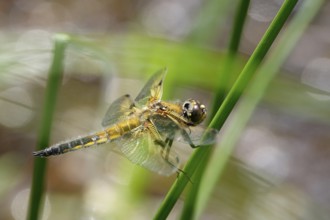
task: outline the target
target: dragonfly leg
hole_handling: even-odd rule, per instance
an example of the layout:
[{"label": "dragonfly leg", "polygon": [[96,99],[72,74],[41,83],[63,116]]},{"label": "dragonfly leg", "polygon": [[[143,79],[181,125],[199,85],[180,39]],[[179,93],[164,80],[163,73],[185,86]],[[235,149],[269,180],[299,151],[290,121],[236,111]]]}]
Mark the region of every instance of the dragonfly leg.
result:
[{"label": "dragonfly leg", "polygon": [[[167,161],[168,161],[168,158],[170,151],[171,148],[173,143],[173,139],[169,138],[166,138],[165,142],[166,144],[164,151],[165,153],[164,159]],[[181,169],[177,167],[176,167],[177,169],[176,174],[177,172],[177,176],[178,178],[181,173],[190,181],[188,182],[194,183],[191,180],[191,179],[187,173]]]},{"label": "dragonfly leg", "polygon": [[177,168],[179,170],[176,171],[177,175],[177,179],[181,173],[182,174],[188,179],[188,180],[192,185],[193,183],[189,175],[183,170],[179,168]]},{"label": "dragonfly leg", "polygon": [[[192,141],[189,135],[190,132],[191,134],[191,131],[189,127],[187,129],[189,130],[189,134],[186,130],[182,129],[181,128],[181,133],[184,138],[192,148],[194,148],[199,147],[195,145]],[[173,117],[169,115],[167,116],[172,119],[172,121],[178,125],[180,128],[180,123]],[[183,120],[182,118],[181,120]]]},{"label": "dragonfly leg", "polygon": [[164,142],[163,140],[155,125],[151,119],[149,119],[145,126],[149,131],[154,139],[155,144],[161,147],[162,149],[162,155],[164,151],[164,150],[168,144],[169,140],[166,139]]},{"label": "dragonfly leg", "polygon": [[169,159],[170,152],[173,141],[172,139],[168,138],[167,137],[165,141],[164,141],[157,139],[155,140],[155,144],[160,146],[161,148],[161,155],[165,161],[170,162]]},{"label": "dragonfly leg", "polygon": [[149,119],[147,124],[145,126],[150,132],[153,137],[155,141],[154,142],[155,144],[161,147],[160,152],[160,154],[164,160],[165,161],[171,166],[175,168],[179,174],[180,173],[183,172],[180,168],[175,165],[175,162],[177,162],[178,163],[179,158],[175,158],[176,161],[174,162],[171,162],[170,157],[170,152],[173,142],[173,138],[166,137],[165,142],[159,133],[156,127],[151,119]]},{"label": "dragonfly leg", "polygon": [[155,140],[155,143],[160,146],[161,146],[161,155],[166,162],[172,166],[176,168],[177,177],[181,174],[182,174],[187,178],[190,183],[193,183],[189,175],[184,171],[178,167],[173,164],[169,159],[170,151],[173,143],[173,139],[171,138],[166,138],[166,140],[165,141],[159,140]]},{"label": "dragonfly leg", "polygon": [[162,150],[162,157],[166,160],[168,161],[169,160],[169,156],[171,148],[173,143],[173,139],[167,138],[166,137],[165,144],[165,145]]},{"label": "dragonfly leg", "polygon": [[199,146],[194,145],[189,135],[186,130],[182,129],[181,132],[181,133],[184,138],[192,148],[195,148]]}]

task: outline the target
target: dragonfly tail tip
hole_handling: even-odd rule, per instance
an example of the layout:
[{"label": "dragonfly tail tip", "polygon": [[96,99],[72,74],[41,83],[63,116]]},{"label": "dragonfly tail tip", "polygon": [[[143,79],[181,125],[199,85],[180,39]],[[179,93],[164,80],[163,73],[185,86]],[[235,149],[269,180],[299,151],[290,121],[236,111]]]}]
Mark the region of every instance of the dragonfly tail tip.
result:
[{"label": "dragonfly tail tip", "polygon": [[33,154],[33,156],[38,157],[44,157],[45,155],[43,151],[34,151]]}]

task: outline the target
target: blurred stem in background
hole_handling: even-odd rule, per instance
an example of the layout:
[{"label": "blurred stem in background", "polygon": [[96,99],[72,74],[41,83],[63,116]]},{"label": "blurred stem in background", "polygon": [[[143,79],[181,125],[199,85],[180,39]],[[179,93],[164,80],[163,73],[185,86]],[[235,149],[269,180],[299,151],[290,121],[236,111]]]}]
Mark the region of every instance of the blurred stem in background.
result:
[{"label": "blurred stem in background", "polygon": [[[268,51],[275,40],[278,34],[283,27],[285,22],[293,10],[298,0],[286,0],[283,4],[261,40],[245,66],[238,78],[226,97],[224,101],[218,110],[210,125],[211,128],[215,128],[220,130],[229,115],[240,97],[241,94],[246,87]],[[173,184],[163,202],[155,215],[155,219],[166,219],[189,180],[181,174]],[[211,150],[211,146],[202,146],[194,151],[194,153],[188,161],[184,169],[187,175],[192,176],[197,168],[203,160],[207,159],[207,153]],[[229,149],[222,155],[223,163],[224,165],[231,155],[231,149]],[[221,173],[217,173],[217,177],[221,175]]]},{"label": "blurred stem in background", "polygon": [[[69,36],[62,34],[56,34],[54,40],[54,45],[53,58],[47,82],[41,124],[38,135],[36,150],[41,150],[44,148],[49,146],[49,140],[50,134],[53,118],[58,90],[62,77],[64,62],[64,56],[66,47],[69,40]],[[45,158],[35,158],[32,183],[31,190],[30,199],[28,212],[27,219],[31,220],[35,220],[39,219],[40,210],[41,206],[41,202],[43,195],[45,182],[46,160]]]},{"label": "blurred stem in background", "polygon": [[[230,76],[232,72],[232,66],[235,61],[241,38],[242,32],[246,18],[247,12],[250,4],[250,0],[240,0],[237,9],[233,27],[228,48],[228,53],[225,57],[225,60],[223,64],[223,68],[220,68],[221,71],[218,74],[218,78],[217,80],[219,85],[214,97],[213,104],[213,108],[211,112],[211,118],[212,118],[221,104],[227,92],[228,85],[230,82]],[[199,190],[199,184],[207,164],[208,159],[210,155],[211,151],[208,151],[207,155],[205,160],[203,160],[193,176],[192,180],[193,184],[188,188],[190,189],[185,200],[184,207],[182,212],[181,219],[191,219],[194,215],[195,205],[197,194]]]},{"label": "blurred stem in background", "polygon": [[236,59],[238,49],[240,44],[243,28],[245,23],[248,10],[250,4],[250,0],[240,0],[239,4],[237,8],[236,15],[231,35],[227,54],[223,63],[223,67],[220,67],[220,71],[217,78],[218,84],[218,89],[215,94],[213,102],[213,107],[211,113],[212,117],[214,116],[222,102],[226,94],[230,88],[228,86],[230,82],[231,74],[233,69],[233,65]]}]

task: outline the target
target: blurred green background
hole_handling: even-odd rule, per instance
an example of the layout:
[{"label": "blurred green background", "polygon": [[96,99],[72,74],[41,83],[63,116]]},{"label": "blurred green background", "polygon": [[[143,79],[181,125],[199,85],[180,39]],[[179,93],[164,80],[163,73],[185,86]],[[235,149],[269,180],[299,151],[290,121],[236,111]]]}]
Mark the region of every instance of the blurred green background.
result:
[{"label": "blurred green background", "polygon": [[[238,58],[227,77],[225,85],[217,80],[226,56],[226,52],[237,3],[230,1],[173,0],[143,1],[79,1],[7,0],[0,3],[0,219],[26,219],[33,164],[33,157],[43,104],[45,88],[52,57],[53,39],[55,34],[61,32],[70,34],[71,40],[66,51],[63,78],[59,91],[51,135],[51,144],[101,129],[101,122],[108,106],[116,98],[127,93],[135,97],[151,74],[164,67],[168,67],[168,74],[165,80],[164,99],[172,100],[194,98],[201,100],[211,110],[215,92],[221,85],[223,90],[229,89],[280,7],[281,1],[271,0],[267,1],[255,0],[251,2],[240,45]],[[240,160],[229,163],[203,215],[203,219],[326,219],[330,214],[330,76],[329,39],[330,4],[326,3],[310,25],[274,80],[250,121],[233,155]],[[133,165],[125,159],[107,150],[107,145],[48,159],[46,191],[43,219],[151,219],[176,177],[164,177],[151,173]],[[177,147],[182,161],[186,161],[193,150],[184,145]],[[183,203],[180,199],[168,219],[178,219]],[[301,7],[299,3],[295,12]]]}]

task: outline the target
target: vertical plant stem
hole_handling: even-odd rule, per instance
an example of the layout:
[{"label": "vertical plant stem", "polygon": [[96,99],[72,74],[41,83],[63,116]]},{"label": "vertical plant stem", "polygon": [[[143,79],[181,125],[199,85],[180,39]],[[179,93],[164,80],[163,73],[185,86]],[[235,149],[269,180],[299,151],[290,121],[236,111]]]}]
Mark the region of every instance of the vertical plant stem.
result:
[{"label": "vertical plant stem", "polygon": [[[220,73],[219,79],[221,83],[219,88],[215,96],[213,104],[215,108],[211,114],[213,116],[223,100],[225,96],[225,86],[228,82],[229,77],[231,72],[231,67],[236,57],[237,51],[239,47],[241,36],[250,2],[250,0],[240,0],[236,13],[235,18],[228,49],[228,54],[224,63],[224,67]],[[199,189],[200,181],[210,155],[211,151],[208,151],[206,156],[207,158],[201,162],[200,166],[197,169],[192,179],[194,184],[190,188],[189,192],[185,201],[184,206],[181,217],[181,219],[192,219],[194,215],[195,205],[197,194]]]},{"label": "vertical plant stem", "polygon": [[[41,124],[38,135],[36,150],[41,150],[49,145],[49,141],[50,133],[54,112],[55,107],[58,88],[61,81],[63,69],[64,54],[65,50],[69,37],[62,34],[57,34],[55,38],[53,58],[47,82],[46,91]],[[39,219],[40,210],[43,193],[44,189],[45,181],[46,159],[40,158],[35,158],[34,165],[32,183],[31,189],[29,206],[27,218],[29,220],[35,220]]]},{"label": "vertical plant stem", "polygon": [[[286,0],[281,7],[279,11],[270,25],[260,42],[242,71],[239,77],[235,83],[211,122],[209,126],[220,130],[239,98],[242,92],[247,86],[255,71],[265,56],[293,9],[297,2],[297,0]],[[154,219],[166,219],[183,190],[188,182],[187,178],[181,174],[173,184],[156,214]],[[184,169],[187,175],[192,176],[194,172],[201,162],[207,155],[207,151],[211,150],[210,146],[204,146],[195,150],[194,152],[188,161]],[[229,158],[231,152],[227,152],[226,158]]]},{"label": "vertical plant stem", "polygon": [[252,114],[256,106],[263,96],[269,84],[281,66],[283,64],[304,30],[320,8],[324,0],[317,0],[315,1],[306,1],[283,35],[279,43],[269,58],[260,68],[256,75],[255,80],[254,80],[237,110],[236,114],[228,128],[223,135],[223,140],[213,153],[205,173],[202,179],[198,196],[197,215],[196,217],[199,218],[214,188],[235,145],[240,135]]},{"label": "vertical plant stem", "polygon": [[246,20],[246,17],[250,3],[250,0],[240,0],[236,13],[234,22],[233,31],[231,35],[229,46],[229,53],[231,53],[236,54],[239,47],[240,42],[244,25]]},{"label": "vertical plant stem", "polygon": [[227,56],[225,56],[225,60],[222,68],[220,73],[217,78],[219,86],[217,91],[215,93],[215,97],[213,101],[212,114],[212,118],[216,112],[223,101],[229,89],[230,84],[230,80],[232,73],[234,63],[236,60],[237,51],[239,47],[240,42],[243,29],[245,22],[248,9],[251,0],[241,0],[237,10],[234,22],[233,32],[232,33],[230,39]]}]

